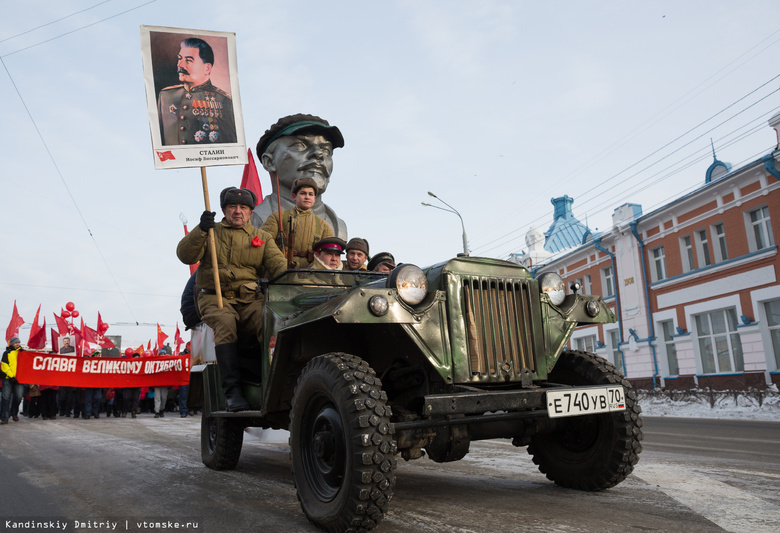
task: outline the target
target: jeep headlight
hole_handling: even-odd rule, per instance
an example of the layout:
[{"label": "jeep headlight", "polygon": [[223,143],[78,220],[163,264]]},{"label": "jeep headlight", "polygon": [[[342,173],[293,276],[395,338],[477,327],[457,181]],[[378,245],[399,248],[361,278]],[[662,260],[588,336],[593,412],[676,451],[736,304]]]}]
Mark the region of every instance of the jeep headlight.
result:
[{"label": "jeep headlight", "polygon": [[540,289],[542,293],[546,293],[549,297],[552,304],[559,305],[564,301],[565,295],[565,285],[563,279],[556,273],[546,273],[541,276],[539,281],[540,285]]},{"label": "jeep headlight", "polygon": [[585,305],[585,310],[588,315],[593,318],[597,317],[600,311],[600,306],[598,301],[594,300],[589,300]]},{"label": "jeep headlight", "polygon": [[410,305],[420,304],[427,294],[428,284],[427,279],[423,271],[415,265],[409,264],[405,265],[398,265],[390,274],[387,281],[387,287],[396,289],[400,298],[406,303]]}]

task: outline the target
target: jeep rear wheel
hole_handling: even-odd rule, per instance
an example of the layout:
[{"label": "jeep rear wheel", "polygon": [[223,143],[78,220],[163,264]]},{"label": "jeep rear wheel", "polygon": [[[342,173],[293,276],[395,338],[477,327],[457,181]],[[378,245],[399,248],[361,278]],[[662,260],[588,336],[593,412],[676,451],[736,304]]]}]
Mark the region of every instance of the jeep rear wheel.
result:
[{"label": "jeep rear wheel", "polygon": [[204,415],[201,421],[201,454],[202,462],[208,467],[215,470],[230,470],[235,468],[239,459],[242,447],[244,424],[238,418],[214,417]]},{"label": "jeep rear wheel", "polygon": [[598,491],[617,485],[632,472],[641,451],[642,430],[641,409],[631,385],[611,363],[591,353],[576,351],[567,351],[562,354],[549,377],[550,382],[577,386],[622,384],[625,390],[626,411],[557,419],[555,432],[533,436],[528,451],[541,472],[558,485],[581,490]]},{"label": "jeep rear wheel", "polygon": [[366,531],[375,527],[387,511],[395,483],[396,445],[392,439],[390,422],[391,408],[386,405],[387,397],[373,369],[359,357],[341,353],[334,353],[313,358],[302,371],[295,389],[290,416],[290,442],[293,477],[302,508],[308,519],[325,531]]}]

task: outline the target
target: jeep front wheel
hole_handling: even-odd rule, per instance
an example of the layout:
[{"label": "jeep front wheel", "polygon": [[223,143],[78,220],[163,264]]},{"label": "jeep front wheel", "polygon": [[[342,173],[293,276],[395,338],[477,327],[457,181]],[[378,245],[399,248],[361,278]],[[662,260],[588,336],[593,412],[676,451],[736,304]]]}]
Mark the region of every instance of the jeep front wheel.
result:
[{"label": "jeep front wheel", "polygon": [[302,508],[308,519],[325,531],[366,531],[374,528],[383,517],[393,496],[396,444],[392,439],[390,422],[391,410],[386,404],[387,398],[373,369],[359,357],[341,353],[333,353],[314,358],[303,369],[295,389],[290,416],[290,443],[293,477]]},{"label": "jeep front wheel", "polygon": [[581,490],[596,491],[614,486],[621,482],[632,472],[641,451],[642,430],[641,409],[631,385],[610,362],[591,353],[578,351],[567,351],[562,354],[548,378],[550,382],[576,386],[595,385],[623,385],[625,392],[626,411],[622,411],[557,419],[554,432],[533,436],[528,451],[539,470],[558,485]]},{"label": "jeep front wheel", "polygon": [[204,414],[201,421],[201,452],[202,462],[208,467],[215,470],[229,470],[234,469],[238,462],[242,450],[244,425],[240,419],[208,416]]}]

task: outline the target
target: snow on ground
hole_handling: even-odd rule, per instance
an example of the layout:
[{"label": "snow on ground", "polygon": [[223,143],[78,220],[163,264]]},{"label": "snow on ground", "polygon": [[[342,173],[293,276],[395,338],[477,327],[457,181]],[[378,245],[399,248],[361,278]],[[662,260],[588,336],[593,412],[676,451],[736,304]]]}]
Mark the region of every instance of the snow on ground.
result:
[{"label": "snow on ground", "polygon": [[733,419],[772,421],[780,422],[780,395],[776,388],[759,391],[669,391],[655,392],[637,391],[644,416],[660,416],[690,418]]}]

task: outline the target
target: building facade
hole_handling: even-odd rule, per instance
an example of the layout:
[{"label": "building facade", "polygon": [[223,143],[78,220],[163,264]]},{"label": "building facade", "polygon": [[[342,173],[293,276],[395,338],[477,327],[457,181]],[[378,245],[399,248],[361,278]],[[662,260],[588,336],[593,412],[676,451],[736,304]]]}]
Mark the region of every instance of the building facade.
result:
[{"label": "building facade", "polygon": [[[580,243],[547,259],[545,264],[528,265],[537,275],[551,270],[558,273],[569,283],[577,280],[585,293],[601,294],[618,318],[617,323],[577,328],[570,348],[592,351],[615,363],[636,387],[676,389],[707,388],[722,390],[780,385],[780,262],[775,237],[780,235],[780,142],[775,151],[736,170],[716,159],[707,171],[703,186],[645,215],[637,204],[625,204],[614,209],[611,228],[595,235],[586,230]],[[780,130],[780,114],[769,120],[775,130]],[[521,254],[514,259],[528,264],[529,259]],[[544,235],[549,240],[554,231]]]}]

